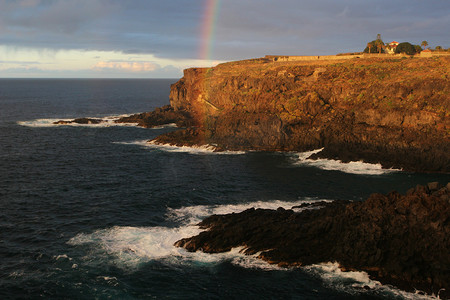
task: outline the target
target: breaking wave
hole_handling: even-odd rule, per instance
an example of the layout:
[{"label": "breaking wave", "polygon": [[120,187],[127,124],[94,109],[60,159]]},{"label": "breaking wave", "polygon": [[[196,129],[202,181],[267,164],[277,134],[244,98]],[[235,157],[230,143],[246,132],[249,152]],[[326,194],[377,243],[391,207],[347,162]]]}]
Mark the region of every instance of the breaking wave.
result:
[{"label": "breaking wave", "polygon": [[55,124],[55,122],[61,121],[68,122],[73,121],[75,118],[69,119],[53,118],[29,120],[30,121],[18,121],[17,124],[22,126],[31,127],[56,127],[63,126],[86,127],[100,127],[123,126],[137,126],[137,123],[116,123],[115,121],[119,120],[120,118],[130,116],[128,115],[113,115],[115,116],[95,117],[86,117],[87,119],[91,119],[100,120],[101,122],[97,124],[93,123],[83,124],[76,123],[60,124]]},{"label": "breaking wave", "polygon": [[323,159],[310,159],[309,157],[314,154],[318,153],[324,149],[319,149],[311,151],[298,153],[294,154],[292,158],[293,165],[304,166],[310,166],[319,168],[325,170],[330,170],[339,171],[352,174],[365,175],[380,175],[392,173],[402,171],[397,169],[383,169],[381,164],[373,164],[367,163],[360,161],[354,161],[346,163],[339,160]]},{"label": "breaking wave", "polygon": [[186,153],[200,155],[236,155],[247,154],[243,151],[216,151],[215,147],[211,145],[197,146],[177,146],[166,144],[158,144],[153,141],[143,140],[137,140],[139,141],[125,142],[117,142],[117,144],[134,145],[138,145],[147,148],[166,152],[179,153]]},{"label": "breaking wave", "polygon": [[[91,233],[81,233],[70,239],[67,244],[76,247],[88,247],[83,263],[101,265],[109,264],[127,271],[135,271],[143,264],[157,261],[164,264],[193,267],[218,264],[227,261],[234,265],[246,268],[270,271],[292,270],[295,268],[286,268],[270,264],[257,258],[260,253],[249,255],[243,254],[244,247],[235,248],[225,253],[209,254],[201,252],[189,252],[182,248],[175,247],[174,243],[183,238],[197,235],[202,231],[196,224],[206,217],[212,214],[226,214],[240,212],[251,207],[258,208],[275,209],[281,207],[288,209],[304,203],[313,203],[326,200],[307,198],[292,202],[279,200],[268,202],[260,201],[240,204],[218,205],[202,205],[168,209],[166,215],[168,219],[177,223],[178,227],[139,227],[119,226],[98,230]],[[377,295],[419,300],[426,299],[437,299],[436,297],[406,292],[370,279],[367,273],[354,271],[345,272],[340,269],[338,264],[332,262],[301,267],[306,272],[321,278],[327,287],[355,295],[368,293]],[[67,258],[65,254],[54,259]]]},{"label": "breaking wave", "polygon": [[[196,225],[204,218],[213,214],[225,214],[242,211],[249,208],[261,208],[274,209],[281,207],[288,209],[303,203],[312,203],[325,200],[311,199],[307,198],[293,202],[279,201],[267,202],[261,201],[242,204],[218,205],[203,205],[177,208],[168,210],[166,215],[168,219],[177,223],[178,227],[137,227],[119,226],[98,230],[91,233],[81,233],[70,239],[67,244],[74,246],[88,246],[90,249],[89,253],[102,258],[103,263],[111,263],[123,269],[134,269],[145,263],[155,260],[162,260],[169,263],[185,264],[194,262],[209,263],[217,263],[226,260],[230,261],[234,264],[249,268],[268,269],[280,269],[275,265],[271,265],[257,258],[257,254],[250,256],[242,254],[239,248],[227,253],[213,254],[207,254],[200,252],[190,253],[182,248],[175,247],[174,243],[180,239],[196,235],[203,231]],[[94,258],[93,262],[98,261]]]},{"label": "breaking wave", "polygon": [[377,294],[391,297],[417,300],[432,299],[438,299],[437,297],[428,295],[420,294],[418,290],[417,293],[412,293],[400,290],[389,285],[383,285],[378,281],[370,279],[368,274],[366,272],[358,271],[343,271],[339,268],[339,264],[335,262],[327,262],[329,263],[316,264],[304,267],[304,270],[315,275],[320,277],[328,287],[354,295],[366,293],[369,290]]}]

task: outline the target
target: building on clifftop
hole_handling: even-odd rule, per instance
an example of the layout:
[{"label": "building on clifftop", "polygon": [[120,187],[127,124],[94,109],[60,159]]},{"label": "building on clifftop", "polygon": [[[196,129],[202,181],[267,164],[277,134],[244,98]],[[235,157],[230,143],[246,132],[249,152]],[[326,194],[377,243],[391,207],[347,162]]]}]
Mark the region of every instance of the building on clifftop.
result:
[{"label": "building on clifftop", "polygon": [[394,54],[395,52],[396,47],[399,45],[399,42],[394,41],[392,42],[388,44],[387,43],[385,49],[386,53],[390,54]]}]

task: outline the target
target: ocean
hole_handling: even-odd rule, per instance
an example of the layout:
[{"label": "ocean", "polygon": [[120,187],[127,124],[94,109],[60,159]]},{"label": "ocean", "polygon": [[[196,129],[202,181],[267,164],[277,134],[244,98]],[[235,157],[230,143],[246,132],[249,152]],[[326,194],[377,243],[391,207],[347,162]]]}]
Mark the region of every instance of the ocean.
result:
[{"label": "ocean", "polygon": [[[416,185],[434,181],[449,182],[450,176],[445,174],[417,174],[394,170],[383,170],[378,166],[358,162],[347,164],[330,160],[310,161],[305,153],[233,152],[216,153],[207,148],[182,148],[152,145],[145,142],[165,132],[177,130],[172,124],[152,129],[139,128],[133,124],[116,125],[111,121],[120,116],[147,111],[168,104],[170,86],[176,79],[115,80],[101,79],[0,79],[0,299],[271,299],[422,299],[428,297],[402,291],[369,279],[364,272],[341,272],[334,261],[301,268],[281,268],[241,254],[238,249],[222,254],[189,253],[172,245],[177,240],[201,232],[196,224],[208,215],[238,212],[251,207],[274,208],[282,207],[289,208],[304,202],[347,200],[362,201],[375,192],[405,191]],[[54,121],[78,117],[102,118],[110,122],[100,125],[53,125]]]}]

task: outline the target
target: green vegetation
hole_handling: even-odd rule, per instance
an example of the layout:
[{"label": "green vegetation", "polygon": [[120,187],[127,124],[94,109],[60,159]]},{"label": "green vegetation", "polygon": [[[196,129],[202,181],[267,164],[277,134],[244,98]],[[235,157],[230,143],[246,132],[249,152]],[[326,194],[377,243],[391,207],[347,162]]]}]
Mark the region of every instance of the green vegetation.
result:
[{"label": "green vegetation", "polygon": [[423,51],[422,47],[418,45],[414,45],[414,47],[416,51],[416,53],[419,53]]},{"label": "green vegetation", "polygon": [[364,49],[364,53],[385,53],[384,49],[385,47],[384,43],[383,42],[380,37],[380,39],[377,39],[368,43],[366,48]]},{"label": "green vegetation", "polygon": [[412,55],[417,54],[421,52],[425,49],[429,49],[433,51],[444,51],[450,52],[450,48],[445,50],[442,46],[436,46],[433,50],[429,47],[429,43],[425,40],[421,42],[421,45],[413,45],[408,42],[399,43],[397,47],[391,47],[390,44],[384,44],[381,38],[381,34],[377,34],[377,39],[367,43],[367,45],[363,52],[364,53],[393,53],[392,51],[397,54],[401,53],[403,54]]},{"label": "green vegetation", "polygon": [[404,53],[408,55],[413,55],[417,53],[418,52],[416,48],[416,47],[411,44],[407,42],[403,42],[398,45],[395,50],[395,53]]}]

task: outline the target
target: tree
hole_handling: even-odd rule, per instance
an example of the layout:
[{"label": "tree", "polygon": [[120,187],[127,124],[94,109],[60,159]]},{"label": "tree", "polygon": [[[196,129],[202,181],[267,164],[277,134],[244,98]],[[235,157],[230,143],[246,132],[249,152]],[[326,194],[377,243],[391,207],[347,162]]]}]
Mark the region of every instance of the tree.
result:
[{"label": "tree", "polygon": [[443,49],[442,46],[437,46],[436,45],[435,50],[440,51]]},{"label": "tree", "polygon": [[416,53],[419,53],[423,51],[422,47],[418,45],[414,45],[414,47],[416,51]]},{"label": "tree", "polygon": [[368,43],[366,48],[364,49],[364,53],[384,53],[384,44],[382,40],[381,39],[377,39]]},{"label": "tree", "polygon": [[381,54],[381,52],[384,47],[384,45],[380,44],[378,44],[377,47],[379,53]]},{"label": "tree", "polygon": [[428,42],[426,41],[422,41],[421,45],[424,49],[425,48],[428,46]]},{"label": "tree", "polygon": [[416,48],[411,44],[407,42],[403,42],[398,45],[395,50],[395,53],[404,53],[408,55],[413,55],[417,53]]}]

